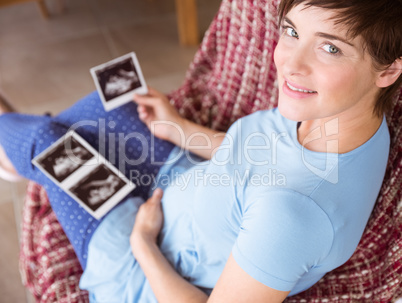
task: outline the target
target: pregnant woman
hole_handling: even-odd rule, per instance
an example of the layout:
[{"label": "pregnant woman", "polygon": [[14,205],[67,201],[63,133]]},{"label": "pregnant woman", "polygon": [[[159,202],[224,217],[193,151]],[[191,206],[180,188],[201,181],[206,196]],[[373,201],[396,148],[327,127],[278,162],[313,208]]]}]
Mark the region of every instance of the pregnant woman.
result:
[{"label": "pregnant woman", "polygon": [[[380,189],[388,157],[389,135],[384,115],[401,83],[402,57],[401,2],[397,0],[375,1],[318,0],[304,1],[282,0],[279,9],[281,35],[274,57],[278,73],[279,97],[277,109],[257,112],[239,120],[224,134],[202,127],[180,117],[164,95],[151,88],[147,96],[134,96],[135,103],[128,104],[110,112],[104,112],[96,92],[55,117],[25,115],[5,112],[0,116],[0,143],[4,150],[0,163],[3,170],[12,175],[18,174],[45,185],[52,206],[76,251],[84,270],[80,286],[89,291],[92,302],[279,302],[312,286],[325,274],[348,260],[358,244]],[[72,128],[102,153],[137,185],[137,189],[99,222],[92,218],[30,163],[31,159]]]}]

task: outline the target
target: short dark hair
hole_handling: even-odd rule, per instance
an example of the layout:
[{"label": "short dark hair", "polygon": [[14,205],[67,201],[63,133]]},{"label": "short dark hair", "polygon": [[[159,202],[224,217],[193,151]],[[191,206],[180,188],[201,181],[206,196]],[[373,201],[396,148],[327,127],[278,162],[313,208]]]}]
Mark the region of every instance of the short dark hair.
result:
[{"label": "short dark hair", "polygon": [[[402,0],[282,0],[278,8],[279,18],[280,23],[287,13],[294,7],[300,4],[306,5],[308,7],[317,7],[336,11],[334,18],[336,24],[344,24],[348,29],[347,34],[352,38],[359,36],[363,37],[364,44],[364,48],[372,58],[374,62],[373,67],[378,70],[383,70],[387,68],[396,60],[402,57]],[[381,88],[377,97],[374,109],[374,113],[380,116],[391,108],[393,99],[400,86],[402,85],[402,78],[400,75],[395,83],[388,87]]]}]

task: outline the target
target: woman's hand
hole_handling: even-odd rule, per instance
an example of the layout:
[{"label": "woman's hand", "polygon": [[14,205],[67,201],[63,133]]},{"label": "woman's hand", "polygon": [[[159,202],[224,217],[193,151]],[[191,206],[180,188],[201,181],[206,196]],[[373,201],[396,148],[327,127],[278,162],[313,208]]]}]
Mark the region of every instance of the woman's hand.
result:
[{"label": "woman's hand", "polygon": [[186,119],[180,116],[176,110],[169,102],[166,96],[150,87],[149,92],[146,96],[134,95],[134,100],[138,105],[138,111],[140,120],[145,123],[153,135],[159,138],[170,142],[182,148],[190,151],[205,159],[211,159],[213,155],[221,144],[225,134],[197,124]]},{"label": "woman's hand", "polygon": [[170,103],[166,96],[154,89],[149,87],[147,95],[134,95],[133,99],[138,105],[138,111],[140,120],[145,123],[155,137],[172,142],[173,142],[183,133],[182,129],[184,120]]},{"label": "woman's hand", "polygon": [[152,196],[144,203],[140,207],[138,212],[136,216],[134,227],[130,238],[130,242],[134,256],[137,258],[140,257],[142,249],[144,248],[144,245],[156,244],[158,236],[162,227],[163,223],[163,214],[161,206],[161,199],[163,195],[162,189],[158,188],[154,191]]}]

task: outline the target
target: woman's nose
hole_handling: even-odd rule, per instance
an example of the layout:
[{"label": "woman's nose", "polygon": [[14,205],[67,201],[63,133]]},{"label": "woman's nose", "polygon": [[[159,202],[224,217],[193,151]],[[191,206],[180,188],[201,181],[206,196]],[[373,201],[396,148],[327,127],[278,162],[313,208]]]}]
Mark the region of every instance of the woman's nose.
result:
[{"label": "woman's nose", "polygon": [[284,62],[284,73],[288,75],[299,75],[306,76],[310,71],[310,57],[309,52],[306,48],[301,46],[302,45],[298,45],[288,51],[286,60]]}]

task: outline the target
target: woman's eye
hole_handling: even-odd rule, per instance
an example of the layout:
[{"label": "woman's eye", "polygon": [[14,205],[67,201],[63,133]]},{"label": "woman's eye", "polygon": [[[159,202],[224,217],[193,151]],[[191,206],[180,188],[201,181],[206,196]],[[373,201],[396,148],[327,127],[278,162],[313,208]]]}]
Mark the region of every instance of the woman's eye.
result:
[{"label": "woman's eye", "polygon": [[329,44],[325,44],[327,45],[324,45],[323,49],[327,52],[331,54],[336,54],[340,53],[340,51],[336,46]]},{"label": "woman's eye", "polygon": [[285,30],[286,34],[291,37],[297,38],[299,37],[297,33],[294,29],[290,27],[286,27]]}]

